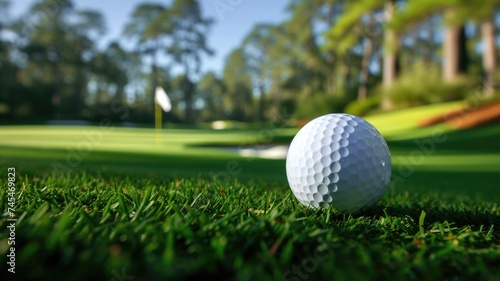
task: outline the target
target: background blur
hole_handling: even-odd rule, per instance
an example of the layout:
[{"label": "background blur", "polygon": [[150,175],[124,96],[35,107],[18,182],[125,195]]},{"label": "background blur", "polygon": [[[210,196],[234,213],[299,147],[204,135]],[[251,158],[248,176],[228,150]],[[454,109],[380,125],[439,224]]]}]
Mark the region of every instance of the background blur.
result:
[{"label": "background blur", "polygon": [[49,120],[80,120],[98,123],[104,116],[115,122],[139,123],[148,127],[154,123],[154,90],[158,85],[164,87],[173,102],[173,112],[164,113],[164,122],[190,124],[226,120],[249,122],[274,121],[285,113],[300,122],[326,113],[343,111],[359,115],[455,100],[466,100],[472,96],[483,101],[495,100],[500,19],[497,8],[500,1],[431,0],[413,1],[380,0],[368,1],[314,0],[250,1],[218,0],[202,1],[186,0],[143,2],[63,0],[19,1],[0,0],[0,123],[43,123]]}]

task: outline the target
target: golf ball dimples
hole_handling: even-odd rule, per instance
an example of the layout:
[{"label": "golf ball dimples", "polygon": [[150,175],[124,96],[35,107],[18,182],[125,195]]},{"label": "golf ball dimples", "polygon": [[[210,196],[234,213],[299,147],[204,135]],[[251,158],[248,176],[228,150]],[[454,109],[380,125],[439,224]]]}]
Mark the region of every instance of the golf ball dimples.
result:
[{"label": "golf ball dimples", "polygon": [[347,114],[329,114],[317,118],[306,124],[295,136],[289,148],[286,161],[286,170],[288,182],[296,198],[303,204],[309,207],[326,207],[330,205],[343,212],[354,213],[366,208],[377,202],[384,193],[390,180],[391,172],[391,158],[387,144],[376,128],[362,118]]}]

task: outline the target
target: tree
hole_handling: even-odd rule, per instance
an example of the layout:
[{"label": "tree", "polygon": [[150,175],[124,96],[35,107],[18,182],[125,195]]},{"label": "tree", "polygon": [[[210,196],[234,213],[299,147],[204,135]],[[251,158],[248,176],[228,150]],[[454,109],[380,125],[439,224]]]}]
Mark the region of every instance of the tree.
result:
[{"label": "tree", "polygon": [[253,109],[252,86],[252,79],[249,74],[247,62],[242,49],[237,49],[230,53],[230,54],[226,60],[223,72],[223,81],[226,87],[227,91],[224,99],[229,116],[234,119],[244,121],[252,121]]},{"label": "tree", "polygon": [[374,48],[374,44],[373,39],[364,36],[363,41],[363,56],[361,66],[360,81],[360,85],[358,91],[358,98],[357,96],[358,101],[363,101],[366,99],[368,91],[368,83],[370,71],[369,68],[373,53]]},{"label": "tree", "polygon": [[8,62],[8,55],[10,50],[6,41],[4,41],[3,34],[3,30],[4,32],[5,28],[9,23],[7,20],[9,14],[8,11],[10,7],[10,1],[4,0],[0,0],[0,69],[5,66]]},{"label": "tree", "polygon": [[455,0],[459,2],[456,5],[462,15],[462,18],[469,18],[476,22],[478,22],[480,26],[482,41],[482,59],[483,71],[485,76],[484,91],[486,95],[490,96],[494,93],[495,74],[497,70],[497,61],[495,35],[494,13],[500,6],[500,0],[486,0],[478,2],[474,2],[462,0]]},{"label": "tree", "polygon": [[6,0],[0,0],[0,36],[2,32],[4,28],[4,27],[7,23],[5,19],[8,17],[8,11],[10,7],[10,1]]},{"label": "tree", "polygon": [[199,74],[201,66],[201,55],[206,54],[210,55],[214,52],[207,46],[207,34],[214,20],[203,17],[198,0],[175,0],[170,10],[164,12],[163,15],[172,24],[171,35],[171,43],[168,48],[168,52],[172,57],[176,63],[182,67],[185,77],[184,89],[185,113],[185,120],[188,124],[194,122],[193,105],[195,87],[190,85],[194,84],[195,76]]},{"label": "tree", "polygon": [[70,0],[47,0],[37,2],[29,8],[30,20],[18,19],[11,27],[16,35],[14,41],[19,51],[17,62],[20,68],[18,75],[20,84],[26,89],[18,95],[32,95],[29,100],[33,101],[31,105],[32,109],[42,108],[48,95],[52,105],[50,110],[44,110],[52,113],[50,118],[81,118],[85,108],[88,95],[88,87],[91,69],[90,64],[97,52],[96,43],[106,31],[104,19],[100,12],[89,10],[75,10]]},{"label": "tree", "polygon": [[149,79],[150,87],[150,93],[146,99],[151,106],[149,111],[153,112],[153,102],[154,92],[159,83],[158,78],[158,62],[160,51],[166,51],[168,42],[168,37],[172,34],[173,26],[165,14],[168,10],[165,6],[158,4],[141,4],[135,8],[129,23],[126,26],[124,32],[125,36],[135,39],[140,53],[150,56],[150,75]]},{"label": "tree", "polygon": [[486,77],[485,82],[484,89],[487,95],[490,96],[493,94],[494,88],[494,79],[495,73],[497,69],[497,59],[495,41],[495,27],[493,21],[493,16],[489,14],[485,19],[481,26],[482,35],[483,41],[483,69]]},{"label": "tree", "polygon": [[107,72],[109,79],[115,86],[115,90],[113,98],[116,102],[121,103],[126,103],[125,90],[126,85],[129,83],[130,77],[133,73],[134,69],[139,65],[139,59],[137,55],[132,52],[129,52],[123,49],[121,45],[117,42],[111,42],[108,46],[104,52],[108,56],[109,60],[113,63],[110,68]]},{"label": "tree", "polygon": [[[86,91],[88,82],[89,64],[92,59],[98,52],[95,44],[106,32],[106,26],[104,18],[100,12],[92,10],[84,10],[80,11],[75,11],[74,20],[68,27],[67,45],[73,51],[69,53],[67,59],[72,68],[72,75],[73,77],[71,91],[71,102],[65,107],[70,109],[73,118],[80,118],[83,109],[85,104]],[[110,70],[112,67],[112,63],[108,64]]]},{"label": "tree", "polygon": [[271,65],[273,60],[270,56],[270,49],[277,44],[277,27],[267,24],[257,24],[245,38],[243,41],[244,56],[253,79],[255,87],[259,95],[259,103],[258,107],[257,118],[260,122],[264,121],[265,101],[265,95],[269,90],[271,73],[270,75]]},{"label": "tree", "polygon": [[497,55],[495,35],[494,13],[500,6],[500,0],[486,0],[479,3],[481,4],[464,1],[463,4],[463,10],[469,10],[469,16],[480,25],[482,41],[482,60],[483,70],[485,77],[484,90],[486,95],[490,96],[493,94],[495,81],[494,77],[497,70]]},{"label": "tree", "polygon": [[[73,13],[73,4],[71,0],[43,0],[34,4],[31,8],[29,12],[34,19],[38,19],[38,22],[22,24],[22,30],[29,32],[26,35],[29,40],[31,45],[42,47],[46,53],[46,57],[50,65],[52,92],[51,98],[54,111],[53,117],[57,119],[61,117],[61,106],[64,83],[63,78],[64,73],[63,69],[65,60],[64,56],[68,54],[71,49],[66,47],[65,40],[68,33],[67,22],[69,15]],[[31,24],[28,26],[25,24]]]},{"label": "tree", "polygon": [[307,80],[300,82],[296,81],[301,72],[305,70],[304,64],[300,62],[298,58],[299,49],[293,39],[293,30],[288,30],[284,24],[274,25],[272,29],[273,43],[267,52],[268,62],[269,83],[268,88],[271,95],[271,101],[268,115],[270,120],[275,122],[279,119],[281,114],[285,111],[290,112],[295,108],[294,102],[301,89],[304,89],[303,85],[307,83]]},{"label": "tree", "polygon": [[223,81],[219,78],[212,72],[207,72],[202,78],[199,82],[197,88],[198,96],[203,100],[204,108],[201,116],[203,120],[210,121],[225,119],[226,115],[224,111],[226,107],[227,101],[224,100],[224,95],[226,90]]},{"label": "tree", "polygon": [[132,65],[133,55],[123,50],[118,43],[113,42],[104,50],[98,51],[87,64],[91,75],[92,76],[88,79],[92,81],[91,93],[92,99],[92,110],[94,117],[99,118],[107,115],[107,118],[124,121],[125,116],[116,108],[124,108],[127,104],[125,93],[125,88],[128,83],[128,75],[127,71]]},{"label": "tree", "polygon": [[13,99],[13,94],[12,92],[15,85],[15,74],[17,70],[15,66],[10,59],[11,50],[9,42],[3,38],[3,32],[9,24],[7,20],[10,6],[10,1],[0,0],[0,115],[13,117],[13,111],[15,107]]},{"label": "tree", "polygon": [[293,31],[295,43],[302,47],[297,55],[306,68],[302,69],[309,74],[314,74],[309,80],[310,85],[318,85],[311,91],[320,92],[327,92],[333,95],[341,95],[344,90],[336,86],[337,72],[338,53],[332,48],[323,48],[324,37],[324,33],[337,23],[347,1],[337,0],[293,0],[288,7],[291,17],[285,24],[286,28]]},{"label": "tree", "polygon": [[464,0],[423,0],[419,1],[408,1],[404,10],[394,16],[391,22],[391,26],[399,32],[402,32],[418,23],[430,18],[434,13],[443,13],[444,22],[443,51],[442,76],[445,81],[452,81],[456,79],[458,75],[466,72],[468,65],[468,59],[466,47],[466,41],[464,23],[466,19],[464,16]]},{"label": "tree", "polygon": [[[359,46],[363,51],[362,56],[360,76],[359,78],[360,82],[358,89],[358,100],[365,100],[368,91],[369,69],[376,43],[381,40],[377,36],[382,35],[371,29],[376,29],[380,24],[379,20],[374,18],[372,14],[381,11],[384,7],[385,0],[374,0],[376,1],[362,0],[346,6],[344,14],[340,18],[335,26],[328,31],[327,36],[326,48],[333,50],[338,53],[344,55],[349,51],[346,50]],[[386,55],[390,54],[388,51]],[[386,36],[392,36],[390,34]]]},{"label": "tree", "polygon": [[[52,105],[52,118],[80,118],[85,104],[85,98],[87,94],[88,63],[95,51],[95,43],[105,32],[104,20],[101,14],[95,11],[76,11],[71,0],[45,0],[34,3],[28,10],[30,20],[19,19],[11,26],[17,35],[15,41],[18,48],[25,57],[26,61],[20,60],[19,64],[23,66],[20,72],[20,81],[23,86],[31,88],[30,92],[38,94],[37,98],[42,99],[41,95],[49,94]],[[38,90],[47,87],[51,87],[43,92]]]},{"label": "tree", "polygon": [[446,81],[454,81],[461,74],[465,74],[467,70],[467,66],[468,62],[466,46],[465,28],[463,24],[457,21],[456,16],[457,10],[451,6],[444,11],[444,18],[446,22],[443,43],[443,79]]},{"label": "tree", "polygon": [[426,20],[414,25],[415,26],[400,34],[396,33],[400,37],[399,58],[405,60],[400,62],[408,68],[416,63],[430,67],[434,65],[440,65],[442,60],[442,52],[441,50],[442,40],[441,36],[436,36],[442,33],[442,18],[439,13],[435,13],[428,16]]},{"label": "tree", "polygon": [[[206,35],[213,20],[202,17],[201,10],[198,1],[194,0],[175,0],[170,7],[154,4],[143,4],[137,7],[134,12],[131,20],[125,29],[125,34],[130,37],[136,38],[138,42],[138,46],[144,54],[149,54],[151,61],[151,91],[153,91],[159,84],[157,71],[158,59],[161,50],[172,57],[174,62],[181,67],[185,76],[186,76],[182,85],[188,92],[184,92],[185,116],[185,121],[191,124],[194,120],[192,104],[195,87],[193,82],[201,67],[201,55],[206,54],[211,54],[212,52],[208,47],[206,41]],[[154,94],[153,92],[151,94],[151,101]]]},{"label": "tree", "polygon": [[[383,87],[387,89],[391,87],[396,79],[398,72],[398,57],[399,41],[396,33],[391,27],[386,27],[384,31],[384,45],[383,68]],[[395,13],[396,11],[396,0],[386,0],[385,9],[385,17],[386,21],[390,21]],[[386,109],[390,107],[389,98],[385,95],[382,101],[382,107]]]}]

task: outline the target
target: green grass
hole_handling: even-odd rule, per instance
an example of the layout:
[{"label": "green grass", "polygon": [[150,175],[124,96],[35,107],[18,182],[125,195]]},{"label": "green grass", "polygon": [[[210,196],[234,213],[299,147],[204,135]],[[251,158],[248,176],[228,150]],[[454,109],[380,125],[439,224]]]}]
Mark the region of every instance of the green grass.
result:
[{"label": "green grass", "polygon": [[[310,276],[311,280],[324,279],[342,280],[365,279],[436,279],[455,278],[466,279],[472,276],[486,278],[492,274],[498,274],[498,236],[494,225],[499,223],[500,209],[497,203],[472,200],[465,197],[445,199],[431,194],[416,197],[409,193],[387,195],[373,210],[357,216],[342,215],[330,209],[317,211],[306,209],[298,204],[286,189],[277,186],[233,183],[222,185],[209,181],[191,178],[168,181],[121,177],[95,177],[88,174],[75,177],[58,178],[54,177],[27,179],[18,196],[21,216],[17,230],[17,242],[21,245],[17,255],[19,269],[30,268],[19,275],[28,275],[32,278],[64,278],[70,280],[99,280],[110,279],[114,270],[121,272],[122,268],[130,275],[137,276],[136,280],[159,280],[183,278],[226,277],[241,280],[281,280],[282,275],[296,266],[302,273],[290,273],[285,277]],[[317,266],[316,271],[307,271]]]},{"label": "green grass", "polygon": [[[2,280],[154,280],[198,280],[202,279],[273,280],[497,280],[500,276],[500,125],[465,131],[451,131],[443,126],[416,130],[414,120],[423,113],[416,111],[405,117],[400,113],[368,117],[387,138],[394,163],[392,185],[378,204],[364,213],[353,215],[341,214],[333,209],[310,210],[300,205],[288,189],[283,161],[240,157],[234,153],[204,146],[208,144],[233,145],[273,142],[287,143],[293,138],[296,129],[262,129],[234,131],[190,130],[167,130],[161,145],[156,145],[153,130],[119,128],[102,133],[102,140],[91,142],[85,136],[85,132],[96,132],[97,127],[4,126],[0,128],[0,169],[7,178],[7,167],[15,166],[17,180],[16,225],[16,279],[8,274],[5,267],[8,248],[7,213],[0,218],[0,259]],[[73,157],[80,143],[91,143],[91,149],[77,161]],[[406,124],[394,131],[389,121],[395,118],[406,118]],[[7,210],[6,188],[0,188],[0,209]],[[54,162],[68,170],[53,168]],[[429,112],[438,109],[426,108],[421,112]]]}]

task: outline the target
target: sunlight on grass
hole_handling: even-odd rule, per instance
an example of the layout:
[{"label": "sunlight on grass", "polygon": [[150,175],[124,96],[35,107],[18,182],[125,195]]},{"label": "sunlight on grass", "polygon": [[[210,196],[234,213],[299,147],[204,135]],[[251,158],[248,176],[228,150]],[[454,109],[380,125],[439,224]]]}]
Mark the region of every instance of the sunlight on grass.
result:
[{"label": "sunlight on grass", "polygon": [[417,128],[418,122],[425,118],[427,118],[435,115],[444,114],[451,110],[463,107],[463,102],[451,102],[447,103],[424,106],[390,112],[366,117],[365,119],[371,123],[386,137],[391,137],[407,130]]}]

